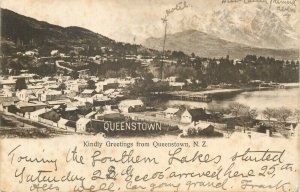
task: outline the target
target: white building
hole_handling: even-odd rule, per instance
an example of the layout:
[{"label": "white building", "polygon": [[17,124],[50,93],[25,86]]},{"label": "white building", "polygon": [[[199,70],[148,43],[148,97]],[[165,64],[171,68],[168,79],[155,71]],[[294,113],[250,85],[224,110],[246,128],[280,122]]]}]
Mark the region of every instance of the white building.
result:
[{"label": "white building", "polygon": [[179,108],[168,108],[163,112],[165,117],[168,118],[173,118],[179,110]]},{"label": "white building", "polygon": [[49,90],[45,91],[45,92],[41,94],[41,101],[49,101],[60,100],[64,98],[64,96],[61,91]]},{"label": "white building", "polygon": [[59,55],[59,51],[57,50],[52,50],[50,53],[51,56],[58,56]]},{"label": "white building", "polygon": [[192,121],[192,116],[187,109],[182,113],[180,122],[183,123],[191,123]]},{"label": "white building", "polygon": [[66,129],[67,129],[66,124],[67,124],[69,120],[61,118],[60,118],[58,122],[57,121],[57,125],[59,128]]},{"label": "white building", "polygon": [[[29,101],[29,99],[30,101],[29,96],[33,96],[33,90],[22,89],[21,91],[17,91],[16,94],[16,96],[20,99],[18,100],[25,101]],[[36,99],[38,98],[34,99],[34,100],[38,100]]]},{"label": "white building", "polygon": [[171,82],[176,82],[177,77],[173,76],[166,78],[166,81]]},{"label": "white building", "polygon": [[140,100],[124,100],[120,102],[118,106],[121,111],[125,113],[129,113],[128,112],[129,107],[142,107],[144,105],[142,101]]},{"label": "white building", "polygon": [[26,51],[25,54],[27,56],[34,56],[38,55],[38,52],[36,51]]},{"label": "white building", "polygon": [[80,118],[76,123],[76,131],[79,132],[85,132],[88,127],[89,127],[91,120],[86,118]]},{"label": "white building", "polygon": [[30,112],[30,119],[34,120],[35,121],[39,121],[39,117],[40,115],[45,113],[51,110],[52,109],[50,109],[43,108],[32,112]]}]

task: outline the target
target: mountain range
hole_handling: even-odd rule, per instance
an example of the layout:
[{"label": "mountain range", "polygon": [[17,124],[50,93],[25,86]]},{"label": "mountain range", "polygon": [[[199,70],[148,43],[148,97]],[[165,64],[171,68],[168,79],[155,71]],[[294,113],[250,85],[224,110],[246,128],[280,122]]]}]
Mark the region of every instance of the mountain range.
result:
[{"label": "mountain range", "polygon": [[[281,19],[264,8],[258,7],[242,15],[238,17],[236,11],[230,12],[230,9],[225,8],[216,12],[206,15],[187,17],[181,17],[175,25],[170,23],[168,32],[178,31],[167,35],[166,46],[166,50],[171,50],[182,51],[188,54],[194,53],[199,56],[204,57],[222,57],[229,55],[234,58],[242,58],[248,54],[253,54],[278,58],[281,59],[298,59],[298,49],[295,49],[293,43],[297,43],[298,34],[295,31],[289,24],[284,24]],[[145,54],[158,55],[162,49],[163,37],[152,37],[148,38],[140,45],[119,42],[84,28],[74,26],[68,27],[62,27],[21,15],[12,11],[5,9],[1,9],[1,52],[14,52],[21,47],[30,48],[38,48],[41,55],[49,55],[50,51],[54,49],[58,49],[66,53],[72,50],[76,47],[82,47],[93,52],[90,54],[95,54],[103,47],[111,48],[115,54]],[[155,25],[146,25],[143,27],[138,27],[139,30],[156,29]],[[258,27],[262,26],[262,20],[267,19],[261,29],[260,33],[256,32]],[[145,38],[151,35],[151,31],[144,33],[140,30],[140,34],[145,34]],[[120,32],[124,37],[130,30],[123,33],[121,29]],[[248,24],[247,20],[251,20],[251,24]],[[244,22],[245,28],[241,27]],[[202,22],[204,17],[206,22]],[[176,30],[174,29],[179,26]]]},{"label": "mountain range", "polygon": [[241,6],[235,5],[231,6],[223,6],[220,8],[205,14],[195,14],[190,17],[183,17],[181,21],[179,22],[183,30],[193,29],[198,30],[222,39],[229,41],[247,45],[253,47],[276,49],[282,49],[297,48],[299,44],[299,34],[296,29],[299,24],[299,18],[295,18],[294,24],[285,20],[269,8],[261,5],[254,6],[246,5]]},{"label": "mountain range", "polygon": [[[188,54],[194,53],[201,57],[209,57],[213,58],[224,57],[228,55],[233,58],[242,58],[249,54],[255,55],[259,56],[272,57],[279,59],[298,59],[298,49],[276,49],[260,48],[252,47],[242,44],[228,41],[221,39],[209,34],[195,30],[189,30],[185,31],[167,35],[166,40],[165,49],[175,51],[182,51]],[[149,48],[159,50],[161,51],[163,46],[163,37],[158,38],[149,38],[142,44]]]},{"label": "mountain range", "polygon": [[[269,8],[269,6],[264,6],[260,4],[230,4],[230,6],[226,4],[222,5],[211,10],[200,11],[195,8],[188,11],[183,11],[178,15],[168,17],[168,22],[167,33],[172,34],[189,30],[197,30],[211,35],[217,38],[240,44],[243,44],[252,47],[274,49],[284,49],[299,48],[300,38],[300,12],[293,13],[290,17],[283,16],[283,12],[279,12],[274,8]],[[125,27],[119,29],[117,33],[121,33],[123,37],[131,37],[136,36],[142,43],[147,39],[144,34],[146,34],[150,37],[158,37],[162,36],[164,32],[162,23],[157,23],[153,22],[144,26],[130,26],[130,30]],[[117,35],[112,34],[112,36],[120,39]]]},{"label": "mountain range", "polygon": [[[222,6],[217,9],[204,12],[191,11],[187,14],[182,14],[180,18],[176,18],[169,19],[167,30],[166,49],[179,51],[180,50],[189,53],[193,52],[197,55],[205,57],[217,57],[224,56],[228,54],[236,58],[241,58],[248,54],[252,54],[264,56],[271,56],[280,59],[299,59],[299,47],[300,41],[299,34],[299,28],[300,18],[295,14],[287,21],[277,13],[266,6],[258,5],[246,5],[241,6],[236,4],[229,6]],[[145,47],[161,50],[162,46],[163,38],[158,36],[148,38],[142,43]]]},{"label": "mountain range", "polygon": [[49,55],[50,51],[54,49],[58,49],[67,52],[74,49],[74,47],[80,47],[96,51],[101,49],[101,47],[111,48],[117,53],[130,54],[143,53],[147,52],[152,53],[156,51],[147,49],[139,45],[133,45],[126,43],[117,42],[107,37],[84,28],[74,26],[66,27],[62,27],[21,15],[7,9],[1,9],[1,41],[2,51],[11,51],[21,46],[28,48],[38,48],[42,55]]}]

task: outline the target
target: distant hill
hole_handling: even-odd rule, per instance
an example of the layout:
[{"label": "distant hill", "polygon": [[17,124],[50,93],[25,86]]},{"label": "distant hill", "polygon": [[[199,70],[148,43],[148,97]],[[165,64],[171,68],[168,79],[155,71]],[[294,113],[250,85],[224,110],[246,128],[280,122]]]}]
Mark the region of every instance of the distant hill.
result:
[{"label": "distant hill", "polygon": [[[238,3],[220,3],[220,6],[213,7],[205,10],[200,9],[196,6],[190,7],[186,10],[172,16],[168,21],[168,27],[167,32],[172,34],[189,30],[197,30],[208,34],[218,38],[252,47],[275,49],[285,49],[298,48],[300,41],[300,16],[298,12],[292,14],[288,17],[284,16],[285,14],[275,7],[271,8],[267,4],[257,3],[251,3],[245,4],[240,2]],[[160,37],[164,32],[162,23],[153,21],[144,25],[133,25],[123,26],[117,29],[116,32],[110,34],[111,37],[125,41],[131,42],[134,36],[138,42],[142,42],[151,37]]]},{"label": "distant hill", "polygon": [[7,53],[22,49],[38,48],[43,56],[49,54],[52,49],[59,49],[65,52],[72,50],[76,47],[82,47],[86,50],[88,50],[92,53],[96,54],[103,47],[111,48],[115,53],[124,54],[149,53],[149,54],[153,53],[153,50],[148,50],[141,46],[128,44],[117,42],[100,34],[96,33],[84,28],[78,27],[63,27],[51,24],[18,14],[12,11],[5,9],[1,9],[1,38],[2,52]]},{"label": "distant hill", "polygon": [[[167,35],[166,44],[166,50],[178,51],[182,51],[188,54],[194,53],[201,57],[224,57],[229,54],[231,58],[242,58],[249,54],[254,54],[260,56],[273,57],[279,59],[298,59],[298,50],[294,49],[288,49],[282,50],[276,49],[256,48],[245,45],[224,40],[209,34],[195,30],[189,30],[185,31]],[[163,37],[158,38],[150,38],[146,39],[142,45],[149,48],[158,50],[162,50],[163,41]]]},{"label": "distant hill", "polygon": [[299,15],[294,14],[293,13],[289,19],[282,18],[282,13],[279,13],[275,10],[261,4],[245,4],[242,6],[238,4],[223,5],[210,12],[204,13],[194,13],[192,16],[184,17],[179,22],[183,25],[181,32],[190,29],[198,30],[222,39],[233,42],[244,44],[253,47],[276,49],[284,49],[297,48],[299,47],[300,39],[299,30],[297,30],[297,22],[299,25]]}]

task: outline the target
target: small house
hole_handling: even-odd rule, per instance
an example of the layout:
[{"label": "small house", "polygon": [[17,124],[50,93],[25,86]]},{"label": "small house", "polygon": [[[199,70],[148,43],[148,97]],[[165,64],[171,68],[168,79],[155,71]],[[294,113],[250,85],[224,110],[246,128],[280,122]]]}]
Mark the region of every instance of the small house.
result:
[{"label": "small house", "polygon": [[46,107],[47,105],[45,103],[39,102],[25,102],[21,101],[17,103],[16,106],[19,110],[20,113],[25,114],[27,112],[32,112]]},{"label": "small house", "polygon": [[49,121],[54,122],[58,122],[60,118],[60,114],[55,111],[55,110],[52,109],[44,113],[39,115],[40,117],[40,119],[42,119],[46,121],[46,122]]},{"label": "small house", "polygon": [[209,118],[209,114],[206,114],[205,110],[201,108],[198,108],[194,109],[188,109],[190,110],[186,109],[181,115],[181,119],[180,122],[183,123],[190,123],[194,121],[196,122],[200,120],[207,120]]},{"label": "small house", "polygon": [[88,128],[92,127],[91,126],[91,120],[86,118],[80,118],[76,123],[76,132],[85,132],[87,129]]},{"label": "small house", "polygon": [[87,97],[91,97],[96,94],[96,91],[92,89],[86,89],[81,93],[81,97],[85,97],[83,98]]},{"label": "small house", "polygon": [[144,105],[142,101],[140,100],[124,100],[120,102],[118,106],[121,111],[122,112],[127,113],[129,112],[129,108],[131,107],[133,108],[138,107],[142,107]]},{"label": "small house", "polygon": [[6,112],[10,111],[8,110],[9,106],[15,105],[19,100],[17,97],[0,97],[0,111],[4,111]]},{"label": "small house", "polygon": [[43,108],[32,112],[31,111],[29,117],[31,120],[38,121],[39,121],[39,116],[44,113],[46,113],[49,109],[47,111],[47,108]]},{"label": "small house", "polygon": [[192,121],[192,116],[187,109],[181,114],[181,118],[180,122],[183,123],[191,123]]},{"label": "small house", "polygon": [[179,108],[167,108],[164,112],[163,110],[164,117],[168,118],[172,118],[176,116],[176,114],[179,110]]},{"label": "small house", "polygon": [[57,125],[59,128],[66,129],[67,129],[66,123],[67,124],[69,120],[62,118],[61,117],[57,123]]}]

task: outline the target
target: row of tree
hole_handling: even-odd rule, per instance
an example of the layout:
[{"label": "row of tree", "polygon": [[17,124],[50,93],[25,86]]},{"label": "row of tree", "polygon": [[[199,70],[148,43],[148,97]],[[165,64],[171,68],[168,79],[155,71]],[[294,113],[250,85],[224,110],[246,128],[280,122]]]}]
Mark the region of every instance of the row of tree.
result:
[{"label": "row of tree", "polygon": [[[164,72],[165,77],[174,76],[185,79],[187,78],[191,79],[204,80],[209,84],[229,83],[232,84],[245,84],[252,80],[260,80],[270,82],[298,82],[299,78],[299,61],[291,61],[277,60],[273,58],[267,57],[258,57],[254,55],[248,55],[243,59],[239,61],[230,59],[228,55],[226,58],[217,59],[211,58],[203,58],[197,57],[192,60],[182,56],[182,54],[176,57],[177,64],[169,64],[165,63]],[[178,53],[174,54],[178,55]]]},{"label": "row of tree", "polygon": [[300,120],[300,110],[298,109],[296,109],[293,113],[293,111],[287,108],[283,107],[281,108],[267,108],[262,112],[264,117],[268,120],[269,124],[271,124],[272,119],[273,121],[276,120],[278,122],[285,124],[290,117],[294,116],[299,124]]}]

